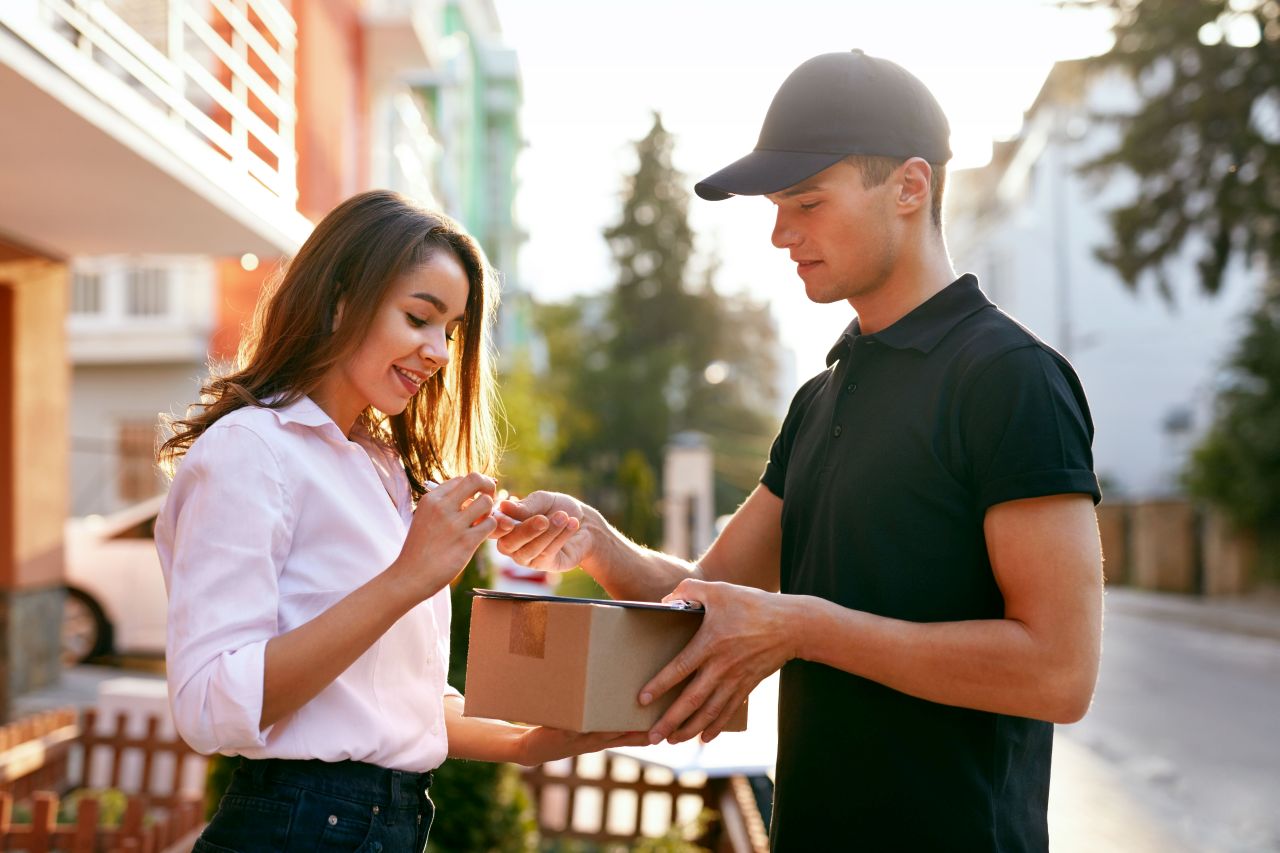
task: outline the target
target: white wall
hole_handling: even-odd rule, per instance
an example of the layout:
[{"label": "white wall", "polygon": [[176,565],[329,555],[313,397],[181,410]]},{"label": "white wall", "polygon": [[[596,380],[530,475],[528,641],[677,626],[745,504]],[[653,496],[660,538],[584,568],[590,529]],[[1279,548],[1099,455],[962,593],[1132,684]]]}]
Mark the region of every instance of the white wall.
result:
[{"label": "white wall", "polygon": [[[1106,212],[1133,196],[1137,184],[1121,170],[1104,179],[1078,176],[1074,167],[1110,148],[1115,131],[1086,119],[1091,111],[1133,101],[1125,79],[1112,75],[1093,81],[1085,109],[1045,102],[1031,115],[1022,133],[1023,145],[1000,180],[998,206],[980,222],[962,199],[953,199],[949,231],[951,251],[958,270],[976,272],[993,300],[1073,361],[1087,392],[1096,426],[1095,467],[1110,495],[1155,495],[1173,492],[1188,449],[1209,424],[1215,379],[1239,336],[1242,316],[1258,292],[1261,270],[1232,265],[1216,298],[1201,295],[1193,252],[1186,252],[1170,266],[1173,304],[1158,294],[1153,276],[1144,279],[1136,290],[1127,289],[1116,273],[1094,258],[1094,249],[1110,243]],[[1180,414],[1190,416],[1189,429],[1171,431],[1165,425]]]}]

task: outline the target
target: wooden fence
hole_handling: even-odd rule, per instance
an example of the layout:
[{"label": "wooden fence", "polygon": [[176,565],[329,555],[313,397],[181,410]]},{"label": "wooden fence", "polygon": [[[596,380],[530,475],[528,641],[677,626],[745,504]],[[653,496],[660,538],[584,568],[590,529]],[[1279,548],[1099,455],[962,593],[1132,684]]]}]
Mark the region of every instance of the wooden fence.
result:
[{"label": "wooden fence", "polygon": [[[96,712],[86,711],[81,725],[74,710],[60,710],[35,715],[0,728],[0,850],[45,853],[56,850],[65,853],[162,853],[188,851],[203,822],[203,805],[199,794],[181,793],[180,782],[184,763],[195,754],[179,739],[160,736],[158,718],[149,718],[144,736],[136,737],[126,734],[126,715],[118,715],[109,731],[99,732]],[[118,827],[98,827],[105,801],[90,792],[77,797],[74,823],[58,825],[57,816],[66,794],[89,779],[98,762],[109,761],[111,786],[121,785],[121,766],[128,754],[141,755],[142,768],[139,792],[128,796]],[[164,793],[154,794],[156,758],[171,755],[171,783],[158,786]],[[19,822],[14,818],[20,807],[29,812],[29,822]]]},{"label": "wooden fence", "polygon": [[[630,844],[644,834],[653,834],[654,823],[663,831],[689,822],[709,809],[713,816],[695,840],[715,853],[763,853],[769,849],[767,833],[748,780],[741,776],[710,778],[692,783],[660,767],[647,767],[633,759],[605,754],[594,756],[582,756],[525,769],[522,776],[531,793],[540,829],[544,837],[574,839],[603,844]],[[581,808],[584,793],[590,797],[589,808]]]},{"label": "wooden fence", "polygon": [[[200,795],[180,791],[185,766],[198,756],[179,739],[162,735],[158,718],[148,718],[145,735],[129,735],[126,715],[118,714],[103,728],[95,711],[62,710],[39,714],[0,728],[0,851],[28,851],[32,853],[176,853],[189,850],[203,823]],[[579,757],[526,769],[522,777],[530,789],[543,836],[629,845],[642,835],[659,834],[710,812],[713,816],[695,840],[716,853],[764,853],[768,848],[767,833],[748,780],[741,776],[692,780],[629,758],[604,754]],[[129,786],[141,792],[129,795],[118,827],[98,827],[105,803],[91,792],[78,795],[74,824],[55,823],[66,794],[93,778],[106,778],[113,789],[123,783],[128,762],[141,760],[140,779],[128,778]],[[20,810],[30,815],[23,823],[14,818]]]}]

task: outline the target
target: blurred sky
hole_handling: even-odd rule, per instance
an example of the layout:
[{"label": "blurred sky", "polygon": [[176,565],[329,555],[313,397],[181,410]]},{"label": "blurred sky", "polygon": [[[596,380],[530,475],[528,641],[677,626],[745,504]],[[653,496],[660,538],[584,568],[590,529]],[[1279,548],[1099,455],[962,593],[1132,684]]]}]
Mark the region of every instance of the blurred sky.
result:
[{"label": "blurred sky", "polygon": [[[953,169],[977,166],[989,160],[991,140],[1013,136],[1054,61],[1100,53],[1110,45],[1109,17],[1099,12],[1064,11],[1039,0],[649,0],[494,0],[508,44],[518,51],[524,86],[523,128],[528,145],[520,160],[517,217],[530,236],[521,256],[521,279],[539,300],[552,301],[609,287],[616,275],[601,231],[619,217],[624,174],[634,169],[632,142],[646,134],[656,109],[676,139],[675,164],[692,183],[751,150],[770,99],[790,70],[812,55],[857,47],[900,63],[921,78],[940,100],[952,126]],[[773,205],[761,198],[740,198],[711,204],[692,197],[689,214],[704,257],[714,249],[723,263],[716,281],[720,292],[747,292],[770,301],[784,343],[796,352],[797,381],[820,370],[825,352],[853,315],[848,305],[814,306],[805,299],[802,283],[784,253],[769,244]]]}]

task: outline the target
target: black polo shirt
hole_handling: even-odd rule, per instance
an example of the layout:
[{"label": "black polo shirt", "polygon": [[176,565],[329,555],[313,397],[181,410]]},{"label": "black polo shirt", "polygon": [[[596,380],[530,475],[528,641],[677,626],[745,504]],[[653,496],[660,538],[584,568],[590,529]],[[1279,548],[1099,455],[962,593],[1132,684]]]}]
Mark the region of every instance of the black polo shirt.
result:
[{"label": "black polo shirt", "polygon": [[[878,334],[862,335],[855,319],[828,356],[828,369],[800,388],[772,448],[762,483],[783,500],[781,586],[783,593],[820,596],[842,606],[898,619],[925,622],[1002,618],[1004,609],[985,545],[982,522],[987,508],[1002,501],[1064,493],[1100,494],[1092,468],[1092,424],[1082,387],[1068,362],[993,305],[967,274]],[[773,843],[777,851],[862,850],[1046,850],[1051,723],[931,703],[821,664],[796,660],[782,669]]]}]

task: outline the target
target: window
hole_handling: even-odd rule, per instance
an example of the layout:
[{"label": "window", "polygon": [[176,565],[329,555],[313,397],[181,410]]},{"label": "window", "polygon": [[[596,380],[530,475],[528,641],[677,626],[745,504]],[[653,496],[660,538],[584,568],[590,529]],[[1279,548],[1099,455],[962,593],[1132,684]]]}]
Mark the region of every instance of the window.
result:
[{"label": "window", "polygon": [[169,302],[169,277],[165,269],[150,267],[130,267],[126,273],[126,314],[132,317],[161,317],[168,314]]},{"label": "window", "polygon": [[75,271],[72,276],[71,295],[71,313],[79,315],[95,315],[103,312],[102,278],[99,273],[93,272]]}]

